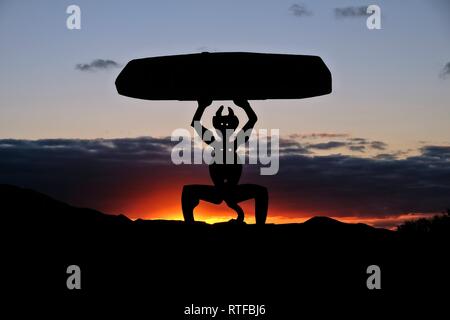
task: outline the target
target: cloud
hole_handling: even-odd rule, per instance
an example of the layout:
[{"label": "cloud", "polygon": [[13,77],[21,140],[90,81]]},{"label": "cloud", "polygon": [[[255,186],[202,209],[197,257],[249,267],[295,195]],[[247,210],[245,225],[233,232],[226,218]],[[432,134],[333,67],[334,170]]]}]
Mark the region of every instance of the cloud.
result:
[{"label": "cloud", "polygon": [[387,146],[387,144],[381,141],[374,141],[370,142],[370,147],[377,150],[386,150]]},{"label": "cloud", "polygon": [[450,62],[448,62],[448,64],[447,62],[441,71],[440,76],[443,79],[447,79],[450,75]]},{"label": "cloud", "polygon": [[[279,139],[279,143],[280,153],[289,154],[309,154],[313,153],[309,150],[308,146],[301,143],[293,139],[280,137]],[[270,148],[270,145],[267,147]]]},{"label": "cloud", "polygon": [[289,11],[295,16],[298,17],[311,16],[312,14],[312,12],[306,8],[307,7],[303,4],[293,4],[289,7]]},{"label": "cloud", "polygon": [[[144,217],[156,211],[177,213],[180,219],[180,194],[183,184],[211,184],[206,165],[173,165],[170,157],[171,149],[176,143],[167,138],[140,137],[136,138],[83,140],[79,139],[59,139],[25,140],[6,139],[0,140],[0,183],[8,183],[35,189],[75,205],[90,207],[112,213],[124,213]],[[255,183],[267,186],[270,194],[270,207],[272,211],[290,218],[308,215],[327,215],[337,217],[386,218],[393,219],[406,213],[418,213],[439,212],[450,205],[450,146],[425,145],[420,148],[418,155],[397,160],[396,153],[385,152],[371,158],[346,155],[334,155],[318,156],[311,153],[311,148],[302,143],[288,139],[280,139],[280,170],[276,176],[259,176],[259,166],[247,165],[244,169],[241,183]],[[370,141],[361,138],[355,141],[365,142],[361,146],[371,145]],[[336,140],[319,147],[333,147]],[[137,203],[144,203],[145,207],[137,207]]]},{"label": "cloud", "polygon": [[324,214],[334,216],[380,217],[399,215],[403,213],[418,212],[438,212],[450,204],[450,155],[440,149],[439,156],[431,158],[426,154],[399,160],[386,155],[381,158],[362,158],[344,155],[315,156],[289,155],[283,155],[280,160],[280,172],[272,178],[263,176],[264,183],[268,185],[270,190],[275,190],[276,196],[272,201],[287,212],[297,211],[306,212],[312,215]]},{"label": "cloud", "polygon": [[294,139],[311,139],[330,138],[345,138],[349,137],[349,134],[341,133],[316,133],[300,134],[297,133],[289,135],[289,138]]},{"label": "cloud", "polygon": [[349,148],[351,151],[360,152],[365,152],[366,148],[364,145],[350,145]]},{"label": "cloud", "polygon": [[363,144],[367,143],[367,139],[363,138],[350,138],[349,140],[354,142],[357,143]]},{"label": "cloud", "polygon": [[397,158],[398,157],[394,154],[382,153],[383,154],[379,154],[374,157],[374,159],[381,160],[396,160]]},{"label": "cloud", "polygon": [[80,71],[90,71],[101,70],[120,67],[120,64],[115,61],[111,60],[100,59],[96,59],[89,63],[76,64],[75,69],[79,70]]},{"label": "cloud", "polygon": [[329,141],[329,142],[313,144],[309,145],[309,148],[313,149],[326,150],[342,147],[346,146],[348,144],[345,142],[333,141]]},{"label": "cloud", "polygon": [[[284,142],[297,143],[302,146],[303,151],[304,150],[303,154],[313,153],[313,150],[329,150],[339,148],[346,148],[351,151],[356,152],[365,152],[369,149],[377,150],[381,151],[387,149],[387,144],[381,141],[373,141],[363,138],[353,137],[352,139],[348,134],[328,133],[313,133],[311,134],[292,134],[288,136],[288,138],[284,139]],[[296,141],[299,140],[303,140],[330,139],[337,139],[340,141],[334,140],[317,143],[307,143],[305,142],[301,144]]]},{"label": "cloud", "polygon": [[336,18],[345,18],[360,17],[367,16],[367,7],[369,6],[351,6],[347,7],[339,7],[334,9],[334,13]]},{"label": "cloud", "polygon": [[425,146],[421,148],[422,155],[425,157],[436,158],[444,160],[446,159],[450,159],[450,146],[435,146],[429,145],[431,146]]}]

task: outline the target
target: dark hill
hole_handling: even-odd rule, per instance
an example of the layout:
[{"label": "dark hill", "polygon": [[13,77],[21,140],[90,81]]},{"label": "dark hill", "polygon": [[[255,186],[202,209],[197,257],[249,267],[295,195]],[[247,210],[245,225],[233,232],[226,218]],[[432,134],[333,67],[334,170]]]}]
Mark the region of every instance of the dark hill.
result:
[{"label": "dark hill", "polygon": [[[347,224],[325,217],[314,217],[303,224],[269,225],[200,224],[186,225],[181,221],[145,220],[132,221],[121,215],[109,215],[90,209],[73,207],[35,191],[0,184],[0,201],[3,233],[6,237],[6,257],[9,279],[18,292],[38,290],[40,297],[49,297],[87,299],[95,297],[152,301],[152,306],[161,312],[167,306],[176,318],[182,318],[183,306],[193,303],[259,303],[272,306],[272,314],[298,314],[297,303],[301,301],[306,304],[329,298],[343,303],[352,298],[379,303],[389,301],[399,295],[421,296],[445,289],[448,282],[447,239],[422,238],[359,224]],[[70,292],[66,287],[66,267],[72,264],[78,264],[83,271],[83,290]],[[373,264],[380,265],[382,272],[382,290],[377,292],[366,288],[367,267]],[[36,277],[25,277],[32,270]]]}]

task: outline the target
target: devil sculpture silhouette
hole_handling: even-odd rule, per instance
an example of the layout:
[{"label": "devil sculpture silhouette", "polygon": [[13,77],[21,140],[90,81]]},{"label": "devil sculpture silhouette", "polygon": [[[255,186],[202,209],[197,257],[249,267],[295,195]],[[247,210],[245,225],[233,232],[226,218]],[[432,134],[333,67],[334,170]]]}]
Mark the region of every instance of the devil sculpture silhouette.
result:
[{"label": "devil sculpture silhouette", "polygon": [[[200,121],[205,110],[214,100],[230,100],[236,97],[254,100],[281,99],[302,99],[329,94],[332,90],[332,81],[331,72],[320,57],[307,55],[279,54],[240,52],[218,52],[154,57],[131,60],[117,77],[115,84],[119,94],[130,97],[149,100],[167,100],[198,101],[198,108],[193,118],[192,125],[205,143],[211,146],[214,152],[214,162],[208,166],[213,185],[187,185],[183,187],[182,198],[182,209],[185,221],[189,223],[194,222],[194,209],[201,200],[217,204],[224,202],[237,213],[237,218],[230,221],[237,223],[244,223],[244,212],[238,203],[250,199],[255,199],[255,219],[257,224],[265,224],[268,206],[268,194],[266,188],[255,184],[239,184],[243,166],[238,160],[237,147],[248,141],[249,136],[258,118],[246,100],[240,99],[233,101],[247,113],[248,121],[236,135],[239,122],[232,109],[228,107],[228,115],[222,115],[224,107],[220,107],[213,119],[213,125],[216,135],[202,126]],[[211,82],[212,72],[222,75]],[[244,77],[236,77],[237,73],[247,75]],[[208,97],[208,99],[199,99],[199,97]]]},{"label": "devil sculpture silhouette", "polygon": [[244,110],[248,118],[248,122],[235,134],[239,121],[232,108],[228,107],[228,115],[222,115],[224,106],[219,107],[212,121],[218,139],[210,131],[201,125],[200,121],[205,110],[212,102],[212,100],[198,100],[198,106],[191,124],[203,141],[213,147],[214,160],[209,166],[209,173],[214,185],[187,185],[183,187],[182,198],[182,207],[184,218],[187,223],[194,223],[194,208],[198,205],[200,200],[216,204],[224,202],[237,213],[237,218],[229,222],[244,223],[244,212],[239,203],[246,200],[255,199],[255,216],[256,224],[265,224],[268,206],[268,193],[265,187],[253,184],[239,184],[242,171],[242,165],[238,160],[237,150],[239,145],[247,142],[257,120],[256,115],[247,100],[234,100],[233,102]]}]

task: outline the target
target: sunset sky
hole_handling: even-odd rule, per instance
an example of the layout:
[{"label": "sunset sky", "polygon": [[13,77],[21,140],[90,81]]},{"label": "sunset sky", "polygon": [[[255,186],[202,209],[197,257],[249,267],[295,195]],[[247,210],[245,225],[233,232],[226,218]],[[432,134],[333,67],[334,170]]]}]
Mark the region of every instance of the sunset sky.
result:
[{"label": "sunset sky", "polygon": [[[118,96],[113,82],[123,66],[130,60],[143,57],[200,52],[239,51],[319,55],[332,71],[334,92],[326,96],[302,100],[250,101],[259,118],[256,128],[280,129],[280,172],[274,176],[259,176],[257,166],[246,167],[241,181],[267,185],[270,195],[269,222],[298,222],[315,215],[325,215],[348,221],[390,227],[405,219],[439,212],[450,206],[450,11],[447,1],[320,1],[181,1],[3,1],[0,5],[0,182],[33,188],[74,205],[90,207],[109,213],[122,213],[132,218],[182,219],[180,197],[183,184],[210,183],[206,165],[173,165],[170,158],[172,130],[189,127],[197,103],[174,101],[145,101]],[[213,222],[231,219],[233,213],[224,206],[201,204],[196,213],[197,219]],[[365,16],[357,9],[368,4],[380,5],[382,13],[382,30],[367,30]],[[66,25],[66,7],[72,3],[81,7],[81,30],[67,30]],[[253,222],[252,205],[251,201],[244,205],[249,222]],[[215,102],[205,115],[208,120],[222,102]],[[244,123],[243,111],[235,109]],[[110,62],[93,64],[98,58]],[[212,73],[211,81],[220,76]]]}]

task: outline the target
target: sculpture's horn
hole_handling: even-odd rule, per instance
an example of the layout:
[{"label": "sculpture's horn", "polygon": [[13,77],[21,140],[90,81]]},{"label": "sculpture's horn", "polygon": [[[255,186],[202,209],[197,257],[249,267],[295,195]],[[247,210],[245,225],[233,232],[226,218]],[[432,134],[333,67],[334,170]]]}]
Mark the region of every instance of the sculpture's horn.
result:
[{"label": "sculpture's horn", "polygon": [[222,106],[220,106],[218,110],[216,112],[216,116],[221,116],[222,114],[222,112],[224,108],[223,104]]},{"label": "sculpture's horn", "polygon": [[234,112],[232,108],[230,107],[228,107],[228,116],[234,116]]}]

